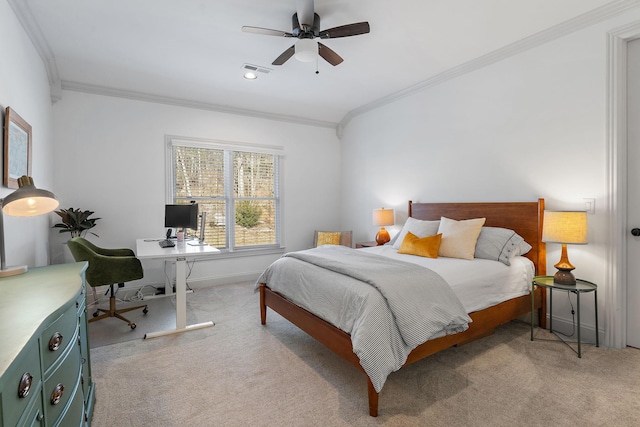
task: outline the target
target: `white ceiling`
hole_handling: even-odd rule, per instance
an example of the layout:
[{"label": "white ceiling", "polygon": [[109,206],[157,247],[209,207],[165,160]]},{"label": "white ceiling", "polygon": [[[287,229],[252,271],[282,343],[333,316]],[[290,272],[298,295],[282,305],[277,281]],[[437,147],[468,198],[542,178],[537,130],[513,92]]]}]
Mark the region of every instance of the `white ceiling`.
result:
[{"label": "white ceiling", "polygon": [[[296,11],[294,0],[8,0],[45,60],[52,85],[69,89],[100,92],[118,91],[126,96],[199,104],[207,108],[280,116],[315,121],[320,125],[334,126],[347,116],[460,67],[512,47],[525,48],[542,35],[553,37],[619,11],[637,0],[350,0],[315,0],[315,11],[321,16],[321,29],[368,20],[372,31],[368,34],[322,41],[345,59],[335,68],[320,58],[316,75],[316,63],[301,63],[293,58],[280,67],[270,63],[293,43],[294,39],[244,33],[240,29],[244,25],[291,31],[291,15]],[[243,78],[244,63],[270,68],[271,72],[252,81]]]}]

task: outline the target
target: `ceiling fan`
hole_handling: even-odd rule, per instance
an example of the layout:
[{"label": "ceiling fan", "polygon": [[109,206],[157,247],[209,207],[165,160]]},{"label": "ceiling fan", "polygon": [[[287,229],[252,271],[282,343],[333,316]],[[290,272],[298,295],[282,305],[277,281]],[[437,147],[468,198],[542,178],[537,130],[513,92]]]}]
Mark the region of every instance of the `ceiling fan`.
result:
[{"label": "ceiling fan", "polygon": [[250,26],[242,26],[243,32],[299,39],[296,43],[286,50],[273,61],[272,65],[282,65],[293,56],[303,62],[311,62],[319,55],[334,67],[344,61],[337,53],[325,45],[315,40],[316,38],[325,39],[345,37],[369,33],[370,27],[368,22],[353,23],[320,31],[320,17],[314,10],[314,0],[296,0],[296,12],[292,17],[292,31],[290,32]]}]

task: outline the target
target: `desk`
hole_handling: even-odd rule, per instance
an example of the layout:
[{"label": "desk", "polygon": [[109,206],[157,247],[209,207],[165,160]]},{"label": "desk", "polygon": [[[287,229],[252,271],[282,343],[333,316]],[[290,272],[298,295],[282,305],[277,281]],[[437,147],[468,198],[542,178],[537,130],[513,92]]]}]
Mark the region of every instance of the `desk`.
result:
[{"label": "desk", "polygon": [[[212,321],[191,325],[186,325],[186,281],[187,271],[186,264],[187,260],[192,260],[210,257],[220,253],[220,250],[208,245],[190,245],[189,242],[178,242],[174,247],[164,248],[160,247],[157,239],[137,239],[136,244],[136,256],[140,259],[162,259],[176,262],[176,328],[173,330],[162,331],[145,334],[145,338],[152,338],[185,331],[213,326]],[[170,284],[164,288],[166,293],[171,292],[172,285]]]}]

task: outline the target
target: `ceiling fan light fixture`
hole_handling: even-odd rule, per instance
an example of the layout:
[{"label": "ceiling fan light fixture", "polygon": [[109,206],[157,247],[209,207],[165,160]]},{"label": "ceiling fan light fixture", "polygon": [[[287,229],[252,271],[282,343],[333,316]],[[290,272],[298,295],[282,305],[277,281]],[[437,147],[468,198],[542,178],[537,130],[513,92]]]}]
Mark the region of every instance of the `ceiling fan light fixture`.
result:
[{"label": "ceiling fan light fixture", "polygon": [[299,39],[295,44],[295,57],[298,61],[305,62],[310,62],[314,61],[317,57],[318,53],[318,42],[312,39]]}]

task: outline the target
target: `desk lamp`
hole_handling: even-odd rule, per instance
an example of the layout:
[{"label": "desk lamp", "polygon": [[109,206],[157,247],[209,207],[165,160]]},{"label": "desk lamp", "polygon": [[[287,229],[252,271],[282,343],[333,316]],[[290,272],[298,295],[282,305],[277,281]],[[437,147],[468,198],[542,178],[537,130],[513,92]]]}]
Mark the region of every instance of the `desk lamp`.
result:
[{"label": "desk lamp", "polygon": [[394,225],[394,210],[381,208],[382,209],[375,209],[373,212],[373,224],[377,226],[381,226],[381,228],[376,235],[376,241],[378,245],[383,245],[390,241],[390,236],[388,232],[384,227],[385,226]]},{"label": "desk lamp", "polygon": [[570,272],[575,268],[569,261],[567,253],[567,244],[587,244],[587,216],[585,211],[567,211],[557,212],[545,211],[544,216],[542,241],[548,243],[558,243],[562,244],[562,250],[561,257],[558,263],[553,266],[559,270],[554,276],[554,282],[563,285],[575,285],[576,281],[574,275]]},{"label": "desk lamp", "polygon": [[55,196],[49,191],[36,188],[31,177],[27,176],[18,177],[18,189],[0,201],[1,208],[0,213],[0,277],[5,277],[22,274],[28,270],[26,265],[7,267],[5,259],[4,233],[3,214],[5,213],[12,216],[35,216],[47,213],[52,211],[58,207],[58,202]]}]

